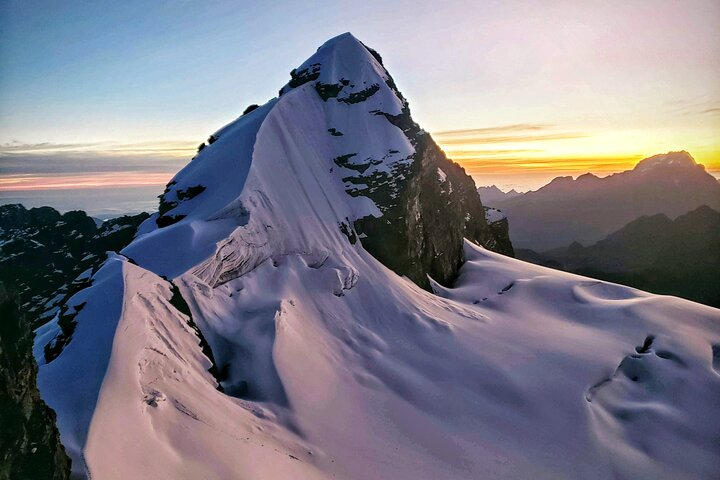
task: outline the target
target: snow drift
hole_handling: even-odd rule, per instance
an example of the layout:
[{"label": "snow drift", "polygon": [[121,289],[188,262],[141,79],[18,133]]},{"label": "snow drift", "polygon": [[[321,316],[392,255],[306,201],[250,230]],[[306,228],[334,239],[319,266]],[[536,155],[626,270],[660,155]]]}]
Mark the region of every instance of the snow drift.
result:
[{"label": "snow drift", "polygon": [[[329,41],[296,71],[279,96],[215,133],[210,144],[169,184],[158,212],[143,225],[135,241],[94,273],[91,286],[75,294],[55,320],[37,331],[40,392],[57,413],[60,432],[78,478],[268,479],[609,478],[714,478],[720,469],[720,312],[715,309],[526,264],[468,242],[458,244],[466,259],[452,288],[430,280],[434,294],[393,271],[368,252],[362,241],[376,230],[357,232],[355,223],[369,217],[388,222],[418,159],[417,131],[401,117],[407,106],[375,54],[347,33]],[[461,188],[458,174],[434,165],[428,176],[448,198],[447,210],[458,209],[450,193]],[[480,226],[487,221],[478,199]],[[47,348],[60,354],[46,362]],[[454,235],[470,231],[465,222]]]}]

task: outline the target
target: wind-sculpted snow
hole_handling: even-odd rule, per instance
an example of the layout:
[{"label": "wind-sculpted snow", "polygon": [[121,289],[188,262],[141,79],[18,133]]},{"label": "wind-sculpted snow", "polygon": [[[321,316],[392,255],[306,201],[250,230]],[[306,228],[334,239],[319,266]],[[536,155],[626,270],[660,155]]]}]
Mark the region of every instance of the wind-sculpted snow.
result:
[{"label": "wind-sculpted snow", "polygon": [[[125,262],[114,273],[117,290],[124,288],[123,311],[85,318],[113,292],[93,286],[70,347],[55,361],[41,368],[41,387],[48,402],[58,411],[63,439],[77,457],[81,445],[90,471],[99,478],[331,478],[638,478],[712,478],[720,466],[718,451],[720,376],[713,368],[713,345],[720,343],[720,316],[715,309],[530,265],[466,244],[467,258],[456,287],[431,294],[389,271],[361,249],[350,249],[328,257],[292,254],[269,258],[247,273],[214,288],[190,273],[176,280],[196,322],[211,346],[223,391],[219,391],[186,318],[169,304],[169,284],[150,272]],[[61,372],[72,372],[74,384],[92,384],[83,371],[102,345],[112,342],[112,354],[101,386],[75,397],[59,386],[71,381]],[[84,327],[103,337],[89,343],[81,337]],[[78,418],[91,412],[93,421],[80,424]]]},{"label": "wind-sculpted snow", "polygon": [[73,472],[80,475],[85,473],[83,452],[95,410],[97,396],[103,384],[103,379],[109,366],[113,341],[124,299],[122,270],[125,263],[120,258],[113,256],[106,261],[93,278],[93,287],[79,292],[70,299],[71,304],[78,305],[84,303],[84,307],[75,318],[76,325],[71,337],[59,357],[46,364],[46,346],[53,344],[62,333],[56,319],[36,331],[34,354],[39,365],[38,386],[43,397],[57,414],[57,425],[67,453],[71,459]]},{"label": "wind-sculpted snow", "polygon": [[[56,358],[40,368],[40,388],[46,402],[57,411],[62,440],[71,454],[77,475],[105,479],[287,479],[506,479],[713,478],[720,468],[719,372],[720,314],[716,309],[527,264],[465,242],[463,264],[453,288],[430,281],[434,293],[395,273],[366,250],[353,225],[362,216],[385,220],[390,216],[372,197],[348,195],[344,178],[356,171],[332,161],[345,154],[358,153],[359,161],[391,150],[399,152],[364,171],[402,164],[415,149],[403,130],[364,109],[363,102],[386,102],[389,91],[401,109],[403,102],[384,81],[374,94],[341,79],[386,79],[378,59],[349,35],[330,41],[311,62],[295,71],[280,98],[248,113],[221,131],[175,179],[166,200],[178,204],[164,213],[183,217],[164,227],[152,216],[122,256],[113,256],[72,302],[85,304],[75,317],[75,330]],[[426,179],[436,187],[460,189],[457,172],[442,168],[447,176],[440,185],[435,162]],[[39,332],[35,351],[39,357],[60,329],[55,322]],[[328,71],[323,63],[334,45],[344,46],[349,57],[335,56]],[[327,101],[315,90],[317,81],[344,85],[325,91]],[[198,184],[206,188],[190,198],[180,193]],[[351,132],[364,132],[376,142],[348,138]],[[231,131],[253,143],[240,148]],[[366,56],[360,68],[352,57],[359,52]]]}]

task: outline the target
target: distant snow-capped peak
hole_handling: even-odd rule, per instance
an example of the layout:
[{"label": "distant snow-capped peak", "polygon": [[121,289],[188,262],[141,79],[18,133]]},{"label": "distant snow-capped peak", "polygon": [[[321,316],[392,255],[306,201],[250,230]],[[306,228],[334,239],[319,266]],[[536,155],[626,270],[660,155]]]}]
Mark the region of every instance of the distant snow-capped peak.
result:
[{"label": "distant snow-capped peak", "polygon": [[698,164],[690,154],[686,151],[676,151],[655,155],[641,160],[634,168],[635,171],[642,172],[669,167],[678,168],[696,167]]}]

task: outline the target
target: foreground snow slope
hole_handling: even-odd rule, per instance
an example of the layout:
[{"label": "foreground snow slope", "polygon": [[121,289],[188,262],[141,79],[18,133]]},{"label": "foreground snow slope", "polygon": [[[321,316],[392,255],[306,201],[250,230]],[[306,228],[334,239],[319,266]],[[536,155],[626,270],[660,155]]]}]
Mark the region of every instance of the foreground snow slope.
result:
[{"label": "foreground snow slope", "polygon": [[[329,41],[293,78],[323,66],[316,79],[332,84],[349,77],[381,86],[360,104],[321,99],[313,83],[287,85],[281,97],[247,114],[213,136],[218,138],[177,176],[162,201],[172,205],[143,225],[140,236],[119,256],[113,256],[93,277],[93,285],[71,298],[62,316],[39,330],[36,345],[41,393],[58,414],[59,427],[77,478],[278,479],[598,478],[714,478],[720,469],[720,311],[711,308],[530,265],[465,243],[465,262],[453,289],[433,284],[433,294],[391,271],[354,240],[353,221],[369,214],[383,219],[387,205],[368,195],[348,194],[347,168],[334,161],[339,151],[363,149],[368,158],[390,155],[361,168],[392,172],[384,178],[392,184],[415,148],[401,130],[367,109],[402,109],[402,102],[389,86],[376,80],[385,75],[368,51],[349,34]],[[338,97],[369,94],[359,81]],[[61,353],[46,363],[44,352],[48,343]],[[354,146],[339,149],[334,141],[346,137]],[[345,136],[327,135],[330,126],[345,132]]]}]

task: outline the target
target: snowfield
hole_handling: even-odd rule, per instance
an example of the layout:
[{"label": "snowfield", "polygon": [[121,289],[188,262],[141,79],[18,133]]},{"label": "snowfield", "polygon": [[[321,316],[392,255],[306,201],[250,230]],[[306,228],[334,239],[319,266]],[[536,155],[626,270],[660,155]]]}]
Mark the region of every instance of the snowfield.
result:
[{"label": "snowfield", "polygon": [[490,207],[485,207],[486,217],[488,223],[492,223],[496,222],[501,221],[507,218],[500,210]]},{"label": "snowfield", "polygon": [[[349,178],[359,169],[395,172],[414,152],[402,130],[374,111],[397,113],[402,106],[377,59],[355,38],[346,33],[328,42],[297,71],[316,80],[284,87],[283,94],[225,127],[175,178],[166,199],[178,204],[167,212],[175,223],[159,228],[158,213],[145,222],[136,240],[93,275],[93,285],[70,298],[74,325],[71,338],[57,358],[47,362],[43,351],[65,331],[60,316],[37,331],[35,354],[41,365],[38,380],[42,396],[58,415],[58,425],[77,478],[112,479],[587,479],[712,479],[720,470],[720,310],[532,265],[465,243],[465,265],[452,289],[433,284],[434,294],[389,270],[352,239],[352,221],[366,215],[382,217],[384,209],[366,196],[349,194]],[[337,96],[324,100],[313,85],[318,80],[329,85],[349,81]]]}]

